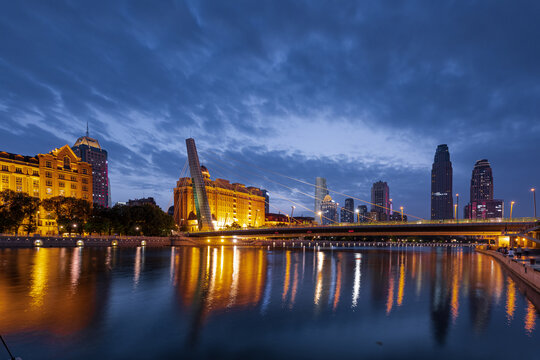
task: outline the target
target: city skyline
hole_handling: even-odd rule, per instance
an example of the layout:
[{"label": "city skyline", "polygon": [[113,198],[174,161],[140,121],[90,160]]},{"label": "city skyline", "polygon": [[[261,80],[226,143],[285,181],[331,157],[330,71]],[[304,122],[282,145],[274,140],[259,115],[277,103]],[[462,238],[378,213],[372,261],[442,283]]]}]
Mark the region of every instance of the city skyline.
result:
[{"label": "city skyline", "polygon": [[[444,142],[452,149],[454,193],[462,194],[460,209],[467,203],[471,168],[478,159],[488,158],[497,176],[497,198],[515,202],[514,217],[533,215],[531,187],[538,187],[540,169],[529,167],[538,151],[539,115],[536,103],[539,72],[534,60],[540,53],[534,35],[540,27],[534,17],[539,5],[531,2],[518,7],[502,4],[445,5],[426,2],[389,7],[348,3],[337,9],[313,4],[277,6],[268,1],[259,10],[246,6],[241,16],[228,4],[185,4],[142,7],[97,2],[93,8],[72,7],[68,4],[29,6],[19,3],[8,3],[0,17],[2,47],[0,56],[0,143],[3,151],[32,156],[69,143],[81,136],[88,121],[93,135],[108,152],[113,202],[151,196],[166,210],[187,155],[182,142],[190,136],[198,141],[202,163],[215,170],[215,158],[228,161],[232,168],[221,177],[268,189],[272,203],[288,213],[291,204],[271,194],[285,196],[312,209],[314,200],[247,173],[232,158],[310,182],[318,176],[325,177],[329,188],[369,201],[371,184],[381,178],[392,187],[394,209],[405,206],[405,212],[428,219],[430,177],[433,149]],[[311,194],[313,190],[287,181],[288,186]],[[345,197],[329,193],[341,205]],[[307,210],[298,209],[296,213],[312,216]],[[261,19],[256,25],[249,22],[248,18]],[[477,36],[463,36],[468,29]],[[506,25],[501,33],[500,23],[503,18]],[[483,32],[475,32],[481,22]]]}]

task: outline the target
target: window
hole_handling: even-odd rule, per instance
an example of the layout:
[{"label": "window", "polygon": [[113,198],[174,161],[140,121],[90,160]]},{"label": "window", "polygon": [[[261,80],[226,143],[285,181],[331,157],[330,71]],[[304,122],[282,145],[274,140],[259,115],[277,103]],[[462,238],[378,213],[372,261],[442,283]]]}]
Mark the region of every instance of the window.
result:
[{"label": "window", "polygon": [[48,171],[45,173],[46,178],[52,178],[52,173]]},{"label": "window", "polygon": [[1,189],[4,190],[9,188],[9,176],[7,175],[2,175],[2,178]]},{"label": "window", "polygon": [[2,165],[2,171],[9,171],[8,165]]},{"label": "window", "polygon": [[64,156],[64,169],[70,169],[70,158],[66,156],[65,158]]},{"label": "window", "polygon": [[65,196],[65,190],[64,189],[60,189],[59,191],[59,195],[61,196]]},{"label": "window", "polygon": [[38,180],[34,180],[33,182],[33,186],[34,188],[38,188],[39,186],[39,182]]},{"label": "window", "polygon": [[75,176],[74,176],[71,176],[71,181],[75,181],[76,183],[77,179]]},{"label": "window", "polygon": [[46,186],[52,186],[52,180],[46,180]]},{"label": "window", "polygon": [[82,169],[82,174],[87,174],[87,169]]},{"label": "window", "polygon": [[75,184],[71,184],[71,189],[76,189],[77,187],[77,185]]},{"label": "window", "polygon": [[23,173],[22,168],[16,167],[15,172],[21,174]]},{"label": "window", "polygon": [[88,187],[85,185],[83,185],[82,188],[83,191],[88,191]]},{"label": "window", "polygon": [[88,199],[88,195],[87,194],[83,194],[83,199],[87,200]]},{"label": "window", "polygon": [[59,187],[64,188],[65,187],[65,183],[61,181],[59,183]]},{"label": "window", "polygon": [[58,177],[60,179],[65,179],[65,178],[64,174],[59,174]]},{"label": "window", "polygon": [[83,178],[82,181],[83,184],[88,184],[88,179],[87,178]]},{"label": "window", "polygon": [[52,168],[52,164],[51,161],[46,161],[45,166],[48,168]]},{"label": "window", "polygon": [[16,177],[16,185],[22,185],[22,178],[20,177]]},{"label": "window", "polygon": [[33,170],[33,176],[39,176],[39,172],[37,170]]}]

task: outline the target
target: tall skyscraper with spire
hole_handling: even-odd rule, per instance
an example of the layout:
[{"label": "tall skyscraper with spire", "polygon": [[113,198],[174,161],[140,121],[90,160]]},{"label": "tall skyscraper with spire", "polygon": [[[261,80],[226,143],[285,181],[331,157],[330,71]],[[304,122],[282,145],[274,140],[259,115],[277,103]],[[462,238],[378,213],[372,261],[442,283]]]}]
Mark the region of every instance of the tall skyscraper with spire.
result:
[{"label": "tall skyscraper with spire", "polygon": [[431,178],[431,219],[436,220],[453,219],[453,194],[452,189],[453,173],[452,164],[450,160],[449,150],[447,144],[442,144],[437,147],[432,167]]},{"label": "tall skyscraper with spire", "polygon": [[109,207],[110,203],[109,194],[110,196],[110,186],[108,172],[108,155],[106,150],[102,149],[97,139],[89,137],[89,133],[88,122],[87,124],[86,135],[77,139],[72,149],[76,155],[86,162],[92,165],[93,183],[93,201],[94,203],[104,207]]}]

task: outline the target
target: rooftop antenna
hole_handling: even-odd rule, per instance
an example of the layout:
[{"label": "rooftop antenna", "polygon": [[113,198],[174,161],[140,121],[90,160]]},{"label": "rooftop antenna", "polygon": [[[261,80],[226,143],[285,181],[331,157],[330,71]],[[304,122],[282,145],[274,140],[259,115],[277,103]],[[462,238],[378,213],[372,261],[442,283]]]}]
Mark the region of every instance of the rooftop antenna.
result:
[{"label": "rooftop antenna", "polygon": [[87,122],[86,133],[86,137],[89,137],[89,131],[88,120]]}]

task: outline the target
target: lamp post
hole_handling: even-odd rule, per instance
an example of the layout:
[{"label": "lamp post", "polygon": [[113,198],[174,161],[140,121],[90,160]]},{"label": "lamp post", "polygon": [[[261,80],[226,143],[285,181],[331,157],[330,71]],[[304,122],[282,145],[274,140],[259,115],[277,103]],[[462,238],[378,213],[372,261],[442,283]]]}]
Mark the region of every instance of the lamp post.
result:
[{"label": "lamp post", "polygon": [[513,207],[515,203],[515,201],[511,201],[510,215],[510,219],[512,219]]},{"label": "lamp post", "polygon": [[404,213],[403,211],[404,207],[402,206],[400,206],[401,216],[401,220],[403,223],[404,219]]},{"label": "lamp post", "polygon": [[322,213],[320,210],[317,214],[319,215],[320,219],[320,223],[322,226]]},{"label": "lamp post", "polygon": [[360,218],[359,209],[355,209],[355,213],[357,214],[357,219],[358,221],[356,222],[360,223]]},{"label": "lamp post", "polygon": [[459,193],[456,193],[456,198],[455,213],[456,223],[458,222],[459,218],[459,212],[458,214],[459,208]]},{"label": "lamp post", "polygon": [[537,216],[536,207],[536,203],[535,188],[531,188],[531,192],[533,193],[533,198],[534,214],[535,219]]}]

